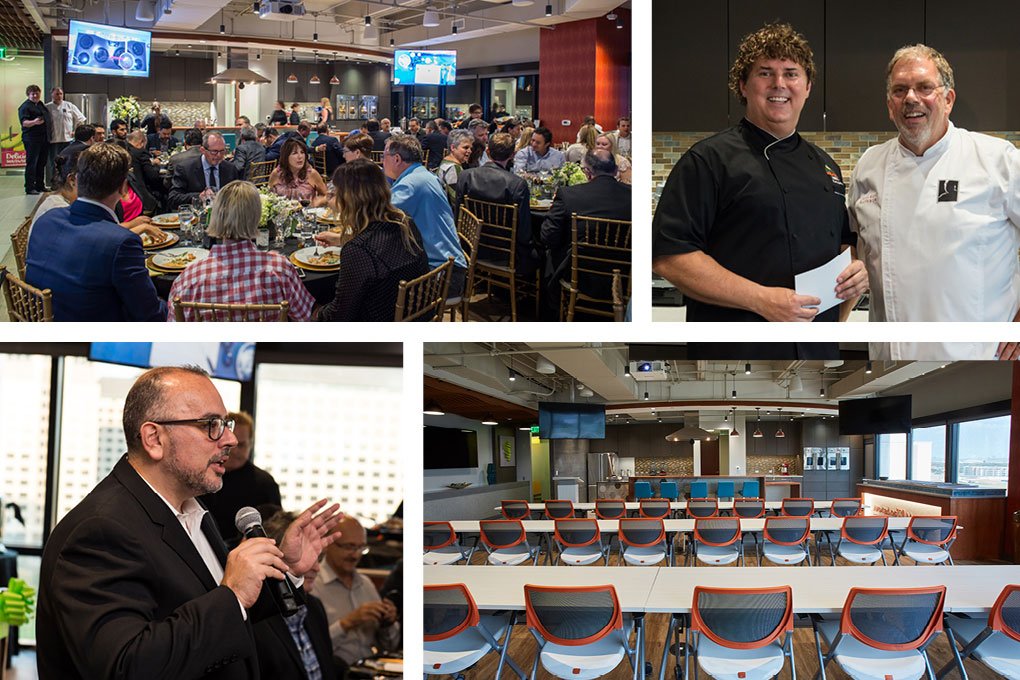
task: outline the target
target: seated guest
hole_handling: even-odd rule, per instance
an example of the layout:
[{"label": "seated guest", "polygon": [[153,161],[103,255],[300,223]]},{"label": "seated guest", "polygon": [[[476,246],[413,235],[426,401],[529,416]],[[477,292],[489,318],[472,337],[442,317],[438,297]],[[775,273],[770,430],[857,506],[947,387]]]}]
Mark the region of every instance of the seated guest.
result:
[{"label": "seated guest", "polygon": [[565,162],[580,163],[588,151],[594,150],[596,138],[599,134],[593,125],[583,125],[578,133],[578,141],[568,147],[564,153]]},{"label": "seated guest", "polygon": [[617,130],[609,133],[615,143],[616,149],[615,153],[623,156],[629,159],[631,156],[631,142],[632,138],[631,131],[631,121],[629,117],[621,117],[618,121]]},{"label": "seated guest", "polygon": [[437,168],[443,160],[447,150],[448,142],[447,134],[440,131],[437,121],[431,120],[425,124],[425,134],[420,137],[420,142],[424,150],[428,150],[428,156],[427,169],[433,171]]},{"label": "seated guest", "polygon": [[371,137],[366,134],[360,134],[351,135],[346,138],[343,144],[343,154],[344,162],[349,163],[358,159],[372,160],[371,153],[374,146],[374,142]]},{"label": "seated guest", "polygon": [[551,171],[563,166],[565,159],[562,152],[552,147],[552,134],[548,128],[540,127],[534,130],[528,147],[517,152],[514,162],[514,171],[518,173],[535,173],[543,171]]},{"label": "seated guest", "polygon": [[[393,206],[390,201],[390,190],[383,172],[374,162],[358,159],[338,167],[332,179],[336,192],[330,203],[331,210],[340,217],[340,222],[353,230],[354,235],[343,247],[335,298],[318,312],[317,319],[321,321],[389,321],[393,319],[400,280],[409,281],[429,272],[428,260],[421,243],[421,235],[405,213]],[[324,245],[341,245],[342,235],[327,231],[316,235],[316,241]]]},{"label": "seated guest", "polygon": [[151,158],[145,146],[147,140],[144,132],[140,129],[130,132],[127,138],[128,144],[127,148],[132,160],[132,166],[135,177],[142,185],[149,196],[136,191],[142,198],[143,202],[147,203],[145,210],[150,212],[156,209],[156,201],[161,202],[164,190],[163,181],[156,166],[151,162]]},{"label": "seated guest", "polygon": [[508,118],[500,131],[509,134],[514,141],[515,147],[521,136],[523,128],[520,122],[517,118]]},{"label": "seated guest", "polygon": [[[287,680],[337,680],[338,676],[333,657],[328,620],[322,602],[312,594],[320,565],[316,561],[304,577],[304,604],[300,605],[298,612],[288,617],[278,616],[269,616],[252,624],[257,652],[260,677],[268,679]],[[268,537],[280,544],[288,527],[296,518],[295,514],[278,508],[274,514],[265,513],[264,528]],[[255,506],[255,502],[244,504]]]},{"label": "seated guest", "polygon": [[295,126],[300,124],[301,120],[300,115],[300,111],[301,107],[297,102],[293,102],[291,106],[291,111],[289,117],[289,124]]},{"label": "seated guest", "polygon": [[147,135],[147,148],[150,154],[158,157],[167,155],[178,146],[178,142],[172,133],[172,127],[169,123],[165,122],[160,125],[157,133]]},{"label": "seated guest", "polygon": [[202,136],[202,132],[194,128],[186,131],[184,137],[184,150],[176,154],[170,158],[167,164],[167,170],[172,178],[175,165],[201,156]]},{"label": "seated guest", "polygon": [[150,113],[145,116],[141,121],[140,126],[148,136],[155,135],[165,124],[167,128],[172,128],[172,123],[168,116],[162,112],[159,102],[153,102]]},{"label": "seated guest", "polygon": [[[586,154],[581,167],[590,181],[580,185],[560,187],[541,229],[540,240],[547,250],[548,265],[551,276],[547,282],[546,300],[558,305],[560,280],[569,278],[570,274],[572,214],[626,221],[631,220],[631,187],[616,180],[618,169],[611,151],[600,149]],[[545,312],[556,317],[556,312],[550,308]],[[608,285],[603,297],[609,297]]]},{"label": "seated guest", "polygon": [[524,149],[529,148],[534,131],[533,127],[528,126],[522,128],[521,132],[516,144],[516,151],[518,152]]},{"label": "seated guest", "polygon": [[293,134],[289,131],[281,134],[275,128],[269,127],[265,129],[263,136],[263,144],[266,148],[265,161],[278,161],[283,145]]},{"label": "seated guest", "polygon": [[77,158],[78,155],[92,144],[95,136],[95,127],[88,123],[79,125],[75,128],[73,141],[57,154],[57,160],[62,156],[68,159],[72,157]]},{"label": "seated guest", "polygon": [[323,122],[318,125],[316,129],[318,135],[314,142],[314,149],[317,153],[321,147],[325,147],[325,168],[327,176],[331,177],[336,168],[344,162],[343,151],[343,146],[337,138],[330,135],[327,123]]},{"label": "seated guest", "polygon": [[453,128],[452,124],[448,121],[438,117],[435,121],[438,127],[440,132],[444,135],[449,135]]},{"label": "seated guest", "polygon": [[385,650],[393,650],[401,648],[401,634],[395,605],[391,601],[381,599],[375,587],[367,576],[357,573],[357,565],[366,547],[366,532],[355,517],[348,515],[341,520],[337,527],[342,536],[339,541],[331,543],[325,552],[325,558],[315,582],[315,590],[325,607],[329,622],[334,655],[348,665],[373,654],[373,646]]},{"label": "seated guest", "polygon": [[54,209],[41,216],[35,224],[27,253],[26,280],[35,287],[53,290],[53,311],[55,321],[155,321],[166,317],[165,303],[160,301],[145,265],[145,256],[140,238],[119,225],[114,209],[125,190],[131,162],[127,152],[113,144],[96,144],[80,154],[77,169],[77,199],[66,209]]},{"label": "seated guest", "polygon": [[[249,182],[237,181],[226,185],[216,196],[212,205],[208,235],[221,241],[213,245],[208,257],[191,265],[174,281],[169,295],[170,305],[167,321],[174,321],[173,298],[178,297],[185,301],[240,304],[278,304],[284,300],[289,301],[289,320],[306,322],[310,317],[314,300],[304,287],[294,267],[280,253],[257,250],[254,243],[261,217],[261,201],[257,188]],[[185,319],[192,320],[196,311],[188,309]]]},{"label": "seated guest", "polygon": [[436,173],[446,188],[450,196],[456,198],[456,187],[460,176],[472,153],[474,143],[472,132],[462,129],[452,130],[447,138],[449,142],[449,152],[439,165]]},{"label": "seated guest", "polygon": [[386,141],[392,134],[387,130],[382,130],[379,121],[375,119],[369,119],[365,125],[366,133],[372,138],[374,143],[373,148],[374,151],[381,151],[385,149]]},{"label": "seated guest", "polygon": [[617,148],[616,137],[608,133],[602,133],[596,138],[595,147],[597,149],[606,150],[612,153],[617,164],[618,170],[618,180],[626,184],[631,184],[631,164],[629,159],[625,156],[619,154]]},{"label": "seated guest", "polygon": [[235,123],[235,127],[241,128],[246,125],[251,125],[250,117],[243,115],[236,117]]},{"label": "seated guest", "polygon": [[[457,185],[457,193],[454,208],[456,213],[466,197],[497,203],[517,205],[517,223],[516,235],[515,269],[518,274],[526,275],[534,273],[538,263],[538,256],[533,250],[530,208],[530,190],[526,181],[510,172],[506,167],[514,153],[514,144],[509,134],[498,133],[489,139],[487,152],[492,162],[480,167],[467,169],[462,172]],[[479,260],[494,261],[501,254],[482,248],[479,252]],[[495,263],[504,265],[509,264],[505,258]]]},{"label": "seated guest", "polygon": [[225,143],[221,134],[217,132],[209,132],[203,136],[200,157],[191,159],[175,164],[172,179],[172,185],[169,197],[169,208],[172,210],[197,197],[204,199],[210,198],[220,189],[238,178],[238,172],[232,164],[222,162],[226,151]]},{"label": "seated guest", "polygon": [[489,124],[481,118],[472,120],[467,125],[467,129],[473,134],[473,148],[469,159],[464,168],[469,168],[478,167],[489,162],[489,158],[486,152],[489,134]]},{"label": "seated guest", "polygon": [[421,142],[426,134],[424,130],[422,129],[420,121],[417,117],[412,117],[407,121],[408,127],[407,133],[416,137]]},{"label": "seated guest", "polygon": [[300,140],[304,142],[307,147],[308,138],[310,135],[311,130],[311,126],[307,121],[302,121],[297,128],[297,133]]},{"label": "seated guest", "polygon": [[389,118],[384,118],[379,121],[380,123],[380,130],[385,133],[389,133],[392,134],[391,126],[392,124]]},{"label": "seated guest", "polygon": [[115,119],[110,123],[110,128],[112,135],[111,141],[127,150],[127,145],[126,138],[128,131],[128,127],[126,121],[119,119]]},{"label": "seated guest", "polygon": [[[591,127],[595,129],[596,134],[601,134],[603,130],[602,126],[597,123],[595,117],[592,115],[588,115],[584,117],[582,124],[582,131],[584,127]],[[575,142],[582,143],[583,139],[580,129]]]},{"label": "seated guest", "polygon": [[234,152],[233,163],[240,179],[247,179],[249,169],[252,163],[265,161],[266,151],[265,147],[257,141],[256,129],[249,125],[241,126],[238,136],[239,140]]},{"label": "seated guest", "polygon": [[327,189],[321,175],[308,162],[307,147],[297,138],[291,138],[284,143],[278,164],[269,177],[268,184],[272,191],[278,195],[301,201],[308,201],[314,208],[325,204]]},{"label": "seated guest", "polygon": [[269,124],[275,126],[288,124],[288,116],[285,107],[284,102],[278,99],[275,103],[274,110],[269,118]]},{"label": "seated guest", "polygon": [[106,129],[104,124],[100,123],[92,123],[95,129],[95,135],[91,143],[101,143],[105,141]]},{"label": "seated guest", "polygon": [[394,181],[391,188],[393,205],[405,212],[414,222],[421,234],[430,269],[444,264],[451,255],[455,259],[448,297],[458,297],[462,294],[467,264],[457,233],[453,214],[441,182],[421,165],[421,147],[416,139],[406,134],[389,138],[383,157],[383,169],[387,177]]}]

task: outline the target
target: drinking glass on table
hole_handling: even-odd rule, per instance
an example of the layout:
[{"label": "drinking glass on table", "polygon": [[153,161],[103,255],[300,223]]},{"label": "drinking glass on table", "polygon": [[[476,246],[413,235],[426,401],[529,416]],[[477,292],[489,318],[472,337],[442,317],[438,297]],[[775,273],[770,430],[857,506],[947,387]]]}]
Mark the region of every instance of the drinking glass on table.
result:
[{"label": "drinking glass on table", "polygon": [[182,236],[185,240],[184,245],[191,245],[191,224],[196,220],[192,207],[188,204],[182,204],[178,209],[178,217]]},{"label": "drinking glass on table", "polygon": [[311,245],[307,242],[313,237],[316,220],[314,212],[306,208],[301,213],[300,223],[302,242],[303,245]]}]

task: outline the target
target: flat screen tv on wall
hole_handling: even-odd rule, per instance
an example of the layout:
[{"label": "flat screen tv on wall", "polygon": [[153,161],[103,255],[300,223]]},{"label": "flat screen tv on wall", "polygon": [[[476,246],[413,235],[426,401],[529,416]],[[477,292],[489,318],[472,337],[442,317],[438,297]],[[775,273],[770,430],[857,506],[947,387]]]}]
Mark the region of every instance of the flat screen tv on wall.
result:
[{"label": "flat screen tv on wall", "polygon": [[456,84],[456,66],[457,54],[455,50],[442,51],[396,50],[394,54],[393,71],[393,84],[398,85],[431,85],[446,86]]},{"label": "flat screen tv on wall", "polygon": [[68,32],[68,53],[67,72],[98,75],[138,77],[148,77],[150,68],[151,33],[147,31],[70,20]]},{"label": "flat screen tv on wall", "polygon": [[478,458],[477,435],[476,431],[458,428],[449,428],[424,425],[423,444],[424,469],[478,468]]},{"label": "flat screen tv on wall", "polygon": [[551,402],[539,403],[539,437],[545,439],[605,439],[605,406],[598,404],[586,404]]},{"label": "flat screen tv on wall", "polygon": [[873,434],[907,433],[911,430],[912,399],[910,395],[847,400],[839,402],[839,434],[844,435]]}]

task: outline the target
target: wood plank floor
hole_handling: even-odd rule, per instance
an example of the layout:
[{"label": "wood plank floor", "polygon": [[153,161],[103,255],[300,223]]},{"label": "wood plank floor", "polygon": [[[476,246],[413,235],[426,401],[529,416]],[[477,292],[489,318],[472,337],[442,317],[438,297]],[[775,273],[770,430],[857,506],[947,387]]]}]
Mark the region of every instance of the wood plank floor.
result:
[{"label": "wood plank floor", "polygon": [[[794,635],[797,678],[813,678],[818,671],[818,665],[813,634],[809,624],[804,628],[796,628]],[[669,615],[651,614],[646,617],[646,653],[653,668],[653,674],[648,677],[658,677],[662,651],[669,624]],[[523,624],[517,624],[511,638],[509,654],[526,672],[530,671],[537,649],[537,643]],[[947,637],[943,634],[938,637],[929,648],[929,655],[936,672],[953,659]],[[498,655],[489,654],[464,676],[470,680],[493,678],[498,664]],[[964,662],[969,678],[973,680],[991,680],[1002,677],[975,661],[968,660]],[[632,677],[629,663],[625,660],[618,668],[604,677],[610,680],[625,680]],[[844,680],[849,677],[833,662],[826,668],[826,677],[835,680]],[[674,657],[669,656],[666,678],[674,678]],[[471,564],[485,564],[485,554],[483,550],[472,558]],[[834,579],[838,578],[838,566],[849,563],[837,557],[837,565],[833,570]],[[540,668],[537,677],[543,679],[555,677]],[[791,675],[788,663],[779,677],[790,679]],[[505,668],[501,678],[515,678],[516,674]],[[616,565],[620,562],[615,550],[609,564]],[[955,680],[960,677],[957,671],[948,676],[949,680]],[[828,557],[823,546],[823,563],[828,565]],[[624,575],[626,569],[635,569],[639,567],[620,567]],[[887,558],[892,565],[891,554],[887,550]],[[748,562],[749,567],[755,563],[752,557]],[[707,678],[707,674],[701,673],[700,678]],[[980,564],[980,562],[966,562],[966,564]]]}]

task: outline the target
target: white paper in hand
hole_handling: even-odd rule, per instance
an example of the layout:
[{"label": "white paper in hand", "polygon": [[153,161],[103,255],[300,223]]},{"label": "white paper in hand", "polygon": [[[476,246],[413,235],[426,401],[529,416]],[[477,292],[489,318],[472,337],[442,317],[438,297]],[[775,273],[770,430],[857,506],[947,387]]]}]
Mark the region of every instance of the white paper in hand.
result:
[{"label": "white paper in hand", "polygon": [[837,277],[851,262],[851,256],[850,249],[848,248],[828,262],[816,268],[795,276],[795,291],[799,295],[818,297],[822,303],[818,306],[819,314],[843,302],[836,295],[835,290]]}]

